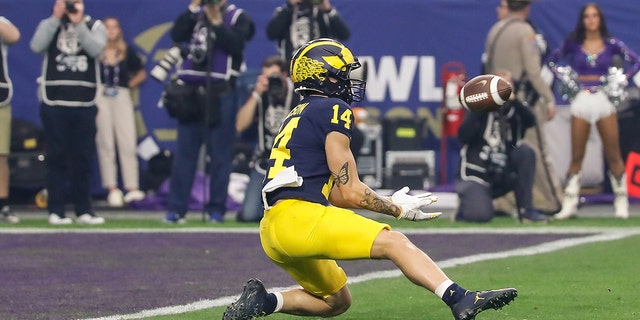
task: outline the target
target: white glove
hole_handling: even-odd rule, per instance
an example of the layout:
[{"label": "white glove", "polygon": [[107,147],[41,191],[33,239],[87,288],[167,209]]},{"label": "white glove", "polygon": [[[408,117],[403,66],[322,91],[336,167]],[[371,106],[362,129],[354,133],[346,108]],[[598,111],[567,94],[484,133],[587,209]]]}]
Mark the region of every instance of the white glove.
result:
[{"label": "white glove", "polygon": [[437,197],[433,196],[429,193],[420,194],[415,196],[408,194],[410,188],[406,186],[396,192],[390,197],[393,203],[401,207],[402,213],[396,218],[398,219],[413,220],[411,221],[431,220],[437,218],[443,213],[439,212],[428,213],[424,211],[428,210],[427,206],[437,201]]}]

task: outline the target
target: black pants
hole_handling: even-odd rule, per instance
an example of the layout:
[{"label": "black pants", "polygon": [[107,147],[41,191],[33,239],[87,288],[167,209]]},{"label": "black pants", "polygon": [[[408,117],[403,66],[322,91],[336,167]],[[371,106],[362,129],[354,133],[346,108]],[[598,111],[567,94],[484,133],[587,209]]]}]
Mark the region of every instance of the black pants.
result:
[{"label": "black pants", "polygon": [[494,217],[493,199],[514,190],[516,199],[519,209],[529,209],[533,208],[532,192],[536,165],[535,153],[527,144],[520,144],[511,151],[509,155],[509,164],[512,169],[511,174],[513,178],[510,185],[503,185],[491,184],[487,186],[475,181],[465,181],[457,180],[455,188],[460,201],[456,219],[458,220],[474,222],[488,222]]},{"label": "black pants", "polygon": [[49,214],[55,213],[62,217],[65,217],[65,203],[68,195],[73,204],[77,216],[87,213],[93,214],[90,191],[91,187],[90,179],[92,162],[95,156],[96,119],[97,107],[67,107],[40,105],[40,115],[45,133],[46,161],[48,171],[47,175],[48,207]]}]

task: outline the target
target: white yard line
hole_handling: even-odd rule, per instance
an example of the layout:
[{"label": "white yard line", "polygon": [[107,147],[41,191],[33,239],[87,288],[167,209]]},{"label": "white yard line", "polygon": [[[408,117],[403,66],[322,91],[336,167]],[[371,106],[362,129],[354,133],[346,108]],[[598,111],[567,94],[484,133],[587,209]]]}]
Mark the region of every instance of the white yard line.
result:
[{"label": "white yard line", "polygon": [[[532,228],[475,229],[396,229],[407,234],[445,234],[462,233],[469,234],[473,233],[492,234],[537,234],[552,233],[556,234],[565,233],[594,233],[596,234],[578,238],[564,239],[548,242],[528,247],[492,253],[481,254],[449,259],[437,262],[441,268],[447,268],[489,260],[521,256],[528,256],[547,253],[584,244],[617,240],[640,234],[640,228],[545,228],[536,227]],[[238,298],[240,294],[232,296],[228,296],[210,300],[204,300],[184,305],[174,306],[142,311],[137,313],[96,318],[86,320],[116,320],[135,319],[184,313],[228,305]],[[121,230],[67,230],[80,233],[101,232],[105,233],[162,232],[208,232],[212,233],[239,232],[256,233],[258,230],[248,229],[244,230],[222,229],[188,229],[138,230],[125,229]],[[399,270],[387,270],[368,273],[349,277],[349,284],[364,282],[375,279],[397,277],[402,275]],[[269,288],[270,292],[296,288],[296,286],[285,288]]]},{"label": "white yard line", "polygon": [[[409,235],[412,234],[576,234],[636,231],[640,231],[640,227],[559,227],[534,226],[530,227],[512,228],[507,227],[493,228],[403,228],[398,227],[392,229]],[[156,229],[142,228],[100,229],[89,228],[85,229],[26,228],[0,228],[0,234],[54,234],[58,233],[81,234],[136,234],[143,233],[147,234],[158,233],[212,233],[216,234],[233,233],[259,234],[259,227],[246,227],[244,228],[160,228]]]}]

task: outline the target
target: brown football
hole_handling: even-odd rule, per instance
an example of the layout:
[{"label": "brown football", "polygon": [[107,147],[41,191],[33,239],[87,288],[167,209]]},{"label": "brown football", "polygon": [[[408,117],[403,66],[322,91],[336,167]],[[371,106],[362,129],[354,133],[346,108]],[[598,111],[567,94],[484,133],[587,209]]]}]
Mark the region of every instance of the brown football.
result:
[{"label": "brown football", "polygon": [[465,83],[459,94],[459,101],[467,110],[480,111],[494,111],[499,109],[509,98],[513,90],[512,85],[502,77],[490,74],[483,74],[475,77]]}]

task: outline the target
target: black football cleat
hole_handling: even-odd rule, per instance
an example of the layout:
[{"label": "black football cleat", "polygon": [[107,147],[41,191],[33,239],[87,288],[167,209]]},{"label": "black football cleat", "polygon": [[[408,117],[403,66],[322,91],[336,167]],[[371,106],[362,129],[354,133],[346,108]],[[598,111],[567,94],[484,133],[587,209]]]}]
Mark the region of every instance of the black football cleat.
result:
[{"label": "black football cleat", "polygon": [[451,307],[452,312],[456,320],[474,320],[476,315],[481,312],[488,309],[500,309],[512,301],[517,295],[517,290],[514,288],[503,289],[475,292],[470,292],[462,299],[457,303]]},{"label": "black football cleat", "polygon": [[240,297],[225,310],[222,320],[248,320],[260,317],[266,316],[264,309],[268,294],[262,282],[258,279],[250,279],[246,284]]}]

